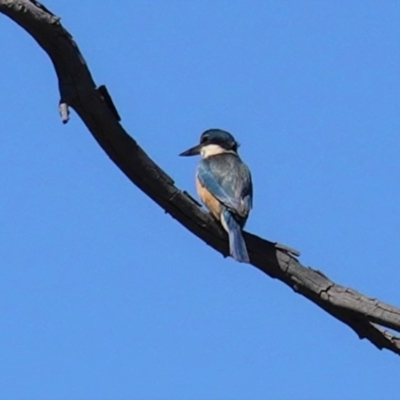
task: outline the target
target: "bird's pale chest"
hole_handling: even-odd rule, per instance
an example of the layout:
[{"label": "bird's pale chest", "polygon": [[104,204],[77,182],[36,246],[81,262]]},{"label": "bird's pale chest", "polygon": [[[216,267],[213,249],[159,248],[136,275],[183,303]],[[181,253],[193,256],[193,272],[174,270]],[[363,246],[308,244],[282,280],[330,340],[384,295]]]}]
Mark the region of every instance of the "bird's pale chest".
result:
[{"label": "bird's pale chest", "polygon": [[196,175],[196,186],[197,192],[201,200],[214,216],[216,219],[220,220],[221,213],[222,209],[221,203],[202,185]]}]

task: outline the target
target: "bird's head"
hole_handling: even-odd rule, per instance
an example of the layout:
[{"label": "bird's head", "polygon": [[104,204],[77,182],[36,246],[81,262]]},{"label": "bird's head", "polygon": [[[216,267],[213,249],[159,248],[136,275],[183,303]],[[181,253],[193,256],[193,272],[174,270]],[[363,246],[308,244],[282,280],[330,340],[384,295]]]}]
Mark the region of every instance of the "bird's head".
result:
[{"label": "bird's head", "polygon": [[209,156],[221,153],[228,152],[232,152],[237,153],[238,144],[232,135],[228,132],[223,130],[217,129],[210,129],[202,133],[199,144],[191,148],[180,154],[180,156],[192,156],[200,154],[205,158]]}]

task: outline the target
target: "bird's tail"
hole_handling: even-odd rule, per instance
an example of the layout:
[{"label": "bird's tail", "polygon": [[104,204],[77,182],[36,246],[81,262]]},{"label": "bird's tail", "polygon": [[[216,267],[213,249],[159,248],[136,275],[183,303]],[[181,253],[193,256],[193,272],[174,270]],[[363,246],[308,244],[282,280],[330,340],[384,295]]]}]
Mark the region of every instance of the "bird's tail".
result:
[{"label": "bird's tail", "polygon": [[229,237],[230,254],[236,261],[241,262],[249,263],[250,261],[245,242],[242,233],[241,227],[229,210],[225,209],[222,213],[221,221],[223,226],[227,232]]}]

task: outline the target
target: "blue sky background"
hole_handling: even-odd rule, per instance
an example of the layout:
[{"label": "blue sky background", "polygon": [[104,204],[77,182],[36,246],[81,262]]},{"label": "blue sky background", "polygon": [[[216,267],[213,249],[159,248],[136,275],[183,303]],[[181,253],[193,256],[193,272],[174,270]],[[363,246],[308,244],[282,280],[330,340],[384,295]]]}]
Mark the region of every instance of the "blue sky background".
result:
[{"label": "blue sky background", "polygon": [[[0,142],[0,399],[397,399],[399,394],[400,359],[387,351],[380,352],[349,329],[277,281],[268,278],[253,268],[225,259],[188,232],[137,189],[109,160],[74,113],[66,127],[59,122],[57,81],[50,60],[25,31],[1,15]],[[180,159],[177,154],[196,143],[201,132],[214,126],[231,131],[241,143],[240,153],[252,170],[255,187],[254,209],[247,225],[249,231],[273,241],[283,242],[302,251],[301,263],[323,270],[333,280],[400,307],[400,190],[399,185],[400,3],[396,1],[202,1],[172,0],[117,2],[46,0],[45,4],[58,15],[79,44],[97,83],[107,85],[122,117],[122,124],[157,163],[173,177],[179,187],[194,194],[195,159]]]}]

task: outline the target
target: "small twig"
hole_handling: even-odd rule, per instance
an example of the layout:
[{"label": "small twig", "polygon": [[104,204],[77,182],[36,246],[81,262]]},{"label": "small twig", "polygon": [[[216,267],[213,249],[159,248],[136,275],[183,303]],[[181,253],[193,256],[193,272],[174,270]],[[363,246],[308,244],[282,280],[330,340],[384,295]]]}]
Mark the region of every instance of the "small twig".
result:
[{"label": "small twig", "polygon": [[120,116],[109,92],[105,85],[100,85],[97,90],[98,90],[102,97],[105,102],[110,110],[114,115],[118,121],[121,121],[121,117]]},{"label": "small twig", "polygon": [[63,124],[66,124],[69,120],[69,116],[70,114],[68,104],[64,102],[60,102],[59,105],[59,111],[61,118]]}]

